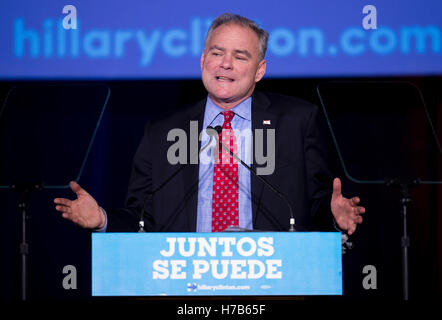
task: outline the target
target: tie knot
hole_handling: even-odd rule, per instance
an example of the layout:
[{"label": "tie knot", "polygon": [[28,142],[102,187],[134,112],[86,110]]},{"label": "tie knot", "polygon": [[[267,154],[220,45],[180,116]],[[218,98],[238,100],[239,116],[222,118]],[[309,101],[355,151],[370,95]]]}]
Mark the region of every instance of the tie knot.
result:
[{"label": "tie knot", "polygon": [[231,122],[231,121],[235,114],[233,111],[226,111],[224,112],[223,113],[224,117],[224,121],[227,122]]}]

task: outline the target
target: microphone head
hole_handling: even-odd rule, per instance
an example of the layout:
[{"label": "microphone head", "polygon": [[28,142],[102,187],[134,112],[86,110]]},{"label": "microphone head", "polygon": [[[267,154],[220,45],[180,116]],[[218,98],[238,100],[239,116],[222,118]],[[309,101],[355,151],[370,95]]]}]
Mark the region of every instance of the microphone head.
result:
[{"label": "microphone head", "polygon": [[206,129],[206,133],[210,136],[219,135],[221,133],[222,129],[222,127],[218,125],[218,126],[215,127],[215,128],[211,126],[208,126]]}]

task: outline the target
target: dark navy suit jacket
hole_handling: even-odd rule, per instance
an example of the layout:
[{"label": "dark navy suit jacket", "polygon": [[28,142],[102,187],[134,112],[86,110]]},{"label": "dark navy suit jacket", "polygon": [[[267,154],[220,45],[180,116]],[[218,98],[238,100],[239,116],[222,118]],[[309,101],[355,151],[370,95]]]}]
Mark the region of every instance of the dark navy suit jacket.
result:
[{"label": "dark navy suit jacket", "polygon": [[[252,97],[252,129],[275,129],[276,140],[275,169],[272,175],[262,176],[285,195],[292,205],[297,227],[301,230],[333,230],[333,219],[330,206],[335,165],[336,161],[326,125],[320,110],[315,105],[293,97],[255,91]],[[172,165],[167,160],[167,150],[176,141],[167,141],[166,137],[169,131],[175,128],[180,128],[186,131],[188,139],[188,164],[192,155],[190,149],[195,147],[195,141],[190,141],[190,121],[198,121],[198,134],[202,129],[206,101],[205,99],[164,119],[150,123],[146,126],[143,138],[134,157],[133,166],[128,188],[126,208],[116,210],[108,209],[108,231],[137,231],[140,213],[144,207],[145,231],[196,232],[199,170],[198,164]],[[289,227],[290,210],[284,201],[257,178],[251,174],[252,211],[253,225],[254,229],[265,231],[287,231]],[[147,195],[155,190],[177,171],[181,170],[156,193],[152,197]],[[257,169],[256,160],[251,168]]]}]

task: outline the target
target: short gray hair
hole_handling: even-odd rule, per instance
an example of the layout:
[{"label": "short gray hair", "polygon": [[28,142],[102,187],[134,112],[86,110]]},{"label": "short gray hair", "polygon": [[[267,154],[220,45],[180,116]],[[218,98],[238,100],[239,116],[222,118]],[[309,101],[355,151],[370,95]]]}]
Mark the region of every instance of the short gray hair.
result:
[{"label": "short gray hair", "polygon": [[259,56],[260,60],[264,59],[267,48],[267,44],[269,35],[267,31],[258,27],[258,26],[255,22],[237,14],[225,13],[216,18],[212,23],[207,33],[205,40],[205,47],[208,40],[215,29],[222,25],[233,24],[251,29],[258,36],[259,42]]}]

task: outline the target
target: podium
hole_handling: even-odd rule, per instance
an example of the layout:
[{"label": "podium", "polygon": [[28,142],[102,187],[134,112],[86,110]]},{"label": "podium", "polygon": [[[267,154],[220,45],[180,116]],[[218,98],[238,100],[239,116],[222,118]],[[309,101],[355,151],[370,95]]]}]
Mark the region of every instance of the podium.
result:
[{"label": "podium", "polygon": [[342,253],[341,234],[336,232],[224,232],[220,233],[92,233],[92,296],[227,296],[342,295]]}]

